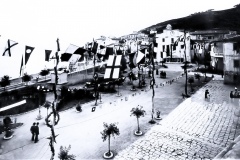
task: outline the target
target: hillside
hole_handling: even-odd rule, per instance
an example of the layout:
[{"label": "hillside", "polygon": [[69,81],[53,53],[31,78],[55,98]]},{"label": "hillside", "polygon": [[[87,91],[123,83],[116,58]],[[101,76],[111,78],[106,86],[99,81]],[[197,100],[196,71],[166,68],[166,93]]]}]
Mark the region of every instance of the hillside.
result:
[{"label": "hillside", "polygon": [[167,24],[171,24],[173,29],[184,29],[190,31],[200,30],[219,29],[223,29],[234,30],[240,33],[240,4],[238,4],[233,8],[225,10],[217,11],[209,10],[205,12],[196,13],[189,16],[177,19],[174,19],[159,23],[155,25],[146,28],[140,31],[141,32],[146,33],[148,34],[151,29],[153,29],[160,33],[166,28]]}]

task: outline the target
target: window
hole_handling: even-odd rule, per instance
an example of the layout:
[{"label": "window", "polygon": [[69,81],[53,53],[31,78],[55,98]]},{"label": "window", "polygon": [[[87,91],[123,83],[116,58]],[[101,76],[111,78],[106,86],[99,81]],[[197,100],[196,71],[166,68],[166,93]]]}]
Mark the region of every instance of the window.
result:
[{"label": "window", "polygon": [[162,42],[165,42],[165,38],[162,38]]},{"label": "window", "polygon": [[235,68],[239,68],[239,60],[233,60],[234,69]]}]

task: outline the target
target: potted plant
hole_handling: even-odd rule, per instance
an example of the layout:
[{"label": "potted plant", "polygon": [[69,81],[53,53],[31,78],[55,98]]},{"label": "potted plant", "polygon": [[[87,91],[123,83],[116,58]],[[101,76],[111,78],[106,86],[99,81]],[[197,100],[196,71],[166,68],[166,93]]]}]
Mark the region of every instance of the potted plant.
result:
[{"label": "potted plant", "polygon": [[156,116],[155,119],[159,120],[163,119],[160,117],[161,112],[159,110],[156,112]]},{"label": "potted plant", "polygon": [[112,123],[108,125],[109,124],[105,123],[103,124],[104,128],[103,132],[101,132],[102,137],[103,141],[104,141],[108,139],[108,151],[104,153],[103,157],[106,159],[109,159],[113,158],[114,154],[113,153],[110,149],[110,140],[111,136],[114,137],[115,135],[119,135],[120,134],[119,129],[116,124],[117,123]]},{"label": "potted plant", "polygon": [[66,147],[60,146],[60,153],[58,154],[58,158],[61,160],[75,160],[75,158],[76,156],[72,154],[70,156],[69,151],[71,149],[71,145],[68,146],[70,147]]},{"label": "potted plant", "polygon": [[4,130],[5,132],[4,139],[8,140],[6,139],[11,139],[13,136],[13,132],[10,128],[10,123],[11,125],[12,121],[10,117],[5,117],[3,120],[4,126]]},{"label": "potted plant", "polygon": [[134,134],[138,136],[143,135],[142,131],[140,131],[139,123],[139,119],[140,117],[145,115],[146,114],[145,110],[141,109],[143,108],[141,105],[141,108],[138,104],[138,107],[134,108],[132,108],[131,112],[130,110],[131,114],[130,116],[136,116],[137,120],[137,124],[138,126],[137,131],[134,132]]}]

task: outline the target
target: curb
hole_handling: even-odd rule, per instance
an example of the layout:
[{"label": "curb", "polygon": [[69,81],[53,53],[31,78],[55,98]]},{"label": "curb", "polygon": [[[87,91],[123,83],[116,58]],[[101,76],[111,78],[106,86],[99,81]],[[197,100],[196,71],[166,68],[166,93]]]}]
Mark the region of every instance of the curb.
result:
[{"label": "curb", "polygon": [[236,143],[240,143],[240,134],[236,139],[229,144],[230,145],[226,147],[215,157],[214,158],[215,160],[220,159],[226,159],[226,157],[224,157],[226,154],[227,153],[231,150]]}]

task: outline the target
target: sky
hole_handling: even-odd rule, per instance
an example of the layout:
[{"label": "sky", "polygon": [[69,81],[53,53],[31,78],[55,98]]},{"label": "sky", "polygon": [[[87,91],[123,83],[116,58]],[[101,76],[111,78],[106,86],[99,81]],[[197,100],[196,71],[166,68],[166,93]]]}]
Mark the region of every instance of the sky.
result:
[{"label": "sky", "polygon": [[[19,69],[20,67],[22,54],[26,54],[24,48],[26,44],[35,48],[29,60],[29,65],[25,67],[30,68],[29,73],[43,69],[44,62],[41,63],[44,53],[44,49],[56,50],[56,39],[59,38],[61,50],[65,50],[70,43],[82,47],[86,42],[90,42],[94,38],[99,38],[101,35],[106,36],[113,36],[117,37],[131,33],[161,22],[177,18],[184,17],[197,12],[205,11],[209,9],[220,10],[231,8],[235,5],[240,3],[239,0],[218,1],[212,0],[140,0],[55,0],[1,0],[0,7],[0,53],[1,55],[9,38],[19,43],[15,48],[16,53],[12,53],[12,57],[6,57],[0,56],[0,77],[6,74],[12,74],[11,77],[19,77]],[[40,58],[34,58],[34,55],[41,55]],[[40,64],[34,67],[30,64]]]}]

